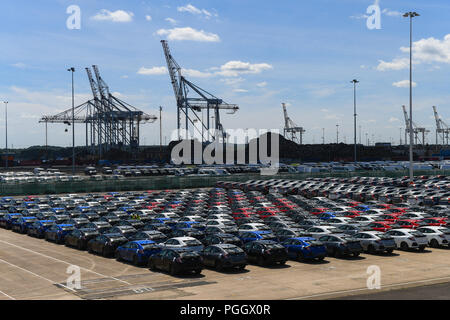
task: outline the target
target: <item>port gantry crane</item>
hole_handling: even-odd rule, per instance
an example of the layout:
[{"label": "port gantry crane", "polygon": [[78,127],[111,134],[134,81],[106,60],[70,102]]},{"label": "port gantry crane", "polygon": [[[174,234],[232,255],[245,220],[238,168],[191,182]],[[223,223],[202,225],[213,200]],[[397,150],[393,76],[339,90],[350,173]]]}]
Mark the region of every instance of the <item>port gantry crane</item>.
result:
[{"label": "port gantry crane", "polygon": [[436,145],[440,144],[439,143],[439,139],[437,138],[441,137],[442,145],[447,145],[448,147],[450,129],[448,125],[440,118],[437,112],[436,106],[433,106],[434,115],[436,122]]},{"label": "port gantry crane", "polygon": [[[101,76],[97,66],[93,65],[95,80],[89,67],[85,68],[87,73],[93,97],[94,98],[78,106],[74,107],[74,123],[84,123],[86,126],[86,147],[91,146],[93,154],[97,153],[101,157],[102,153],[114,148],[124,149],[135,148],[139,146],[140,136],[140,124],[154,122],[157,118],[156,116],[147,114],[141,111],[111,94],[107,85]],[[52,116],[44,116],[38,121],[41,123],[63,123],[71,126],[72,118],[72,108]]]},{"label": "port gantry crane", "polygon": [[[228,114],[233,114],[240,108],[235,104],[229,104],[220,99],[189,81],[182,75],[182,69],[172,56],[166,40],[161,40],[162,45],[165,56],[170,77],[177,104],[177,133],[179,141],[183,139],[180,130],[182,126],[182,119],[184,116],[184,129],[187,136],[190,126],[202,136],[202,140],[208,141],[223,139],[224,142],[227,137],[221,122],[219,110],[229,110]],[[214,120],[213,124],[214,134],[210,134],[210,112],[214,112]],[[206,109],[206,121],[197,115],[198,112],[202,112]],[[195,97],[189,96],[190,90],[194,91],[198,95]],[[201,125],[200,128],[194,124],[198,121]],[[206,129],[206,139],[204,135]]]},{"label": "port gantry crane", "polygon": [[282,105],[284,116],[285,123],[284,130],[284,137],[301,145],[302,145],[303,135],[306,131],[301,127],[297,126],[289,117],[287,113],[286,103],[282,103]]},{"label": "port gantry crane", "polygon": [[[423,146],[425,145],[425,135],[431,131],[425,128],[421,127],[420,127],[414,122],[412,122],[412,126],[413,126],[412,130],[414,135],[414,140],[413,142],[416,146],[420,141]],[[411,131],[410,128],[410,120],[404,104],[402,107],[404,115],[406,128],[405,131],[405,146],[407,143],[407,139]],[[422,138],[421,142],[418,134],[421,134]]]}]

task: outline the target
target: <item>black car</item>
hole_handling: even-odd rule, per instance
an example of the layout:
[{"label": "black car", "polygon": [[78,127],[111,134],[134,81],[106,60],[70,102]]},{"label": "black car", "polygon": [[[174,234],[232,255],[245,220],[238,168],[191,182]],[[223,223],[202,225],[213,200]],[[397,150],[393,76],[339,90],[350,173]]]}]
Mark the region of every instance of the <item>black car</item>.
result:
[{"label": "black car", "polygon": [[339,257],[351,255],[357,257],[355,256],[359,256],[363,249],[359,241],[352,238],[348,236],[330,235],[322,235],[318,240],[323,243],[326,247],[328,255],[332,255],[335,257]]},{"label": "black car", "polygon": [[115,252],[118,246],[128,242],[127,238],[120,234],[103,234],[105,235],[100,235],[95,238],[88,241],[87,245],[87,249],[89,253],[96,253],[100,254],[105,257],[111,257]]},{"label": "black car", "polygon": [[176,250],[172,249],[163,249],[162,251],[149,257],[148,266],[152,271],[159,270],[163,270],[169,272],[172,276],[183,272],[192,272],[192,271],[196,274],[200,274],[203,268],[201,257],[197,252]]},{"label": "black car", "polygon": [[78,218],[72,218],[65,221],[65,223],[74,225],[75,228],[79,228],[84,227],[87,223],[91,223],[90,222],[88,219],[84,218],[80,218],[76,217]]},{"label": "black car", "polygon": [[115,215],[114,215],[110,213],[106,215],[101,217],[102,218],[97,219],[97,221],[101,221],[109,223],[110,225],[114,225],[118,224],[121,220],[120,218]]},{"label": "black car", "polygon": [[185,228],[183,229],[179,229],[175,230],[171,233],[170,237],[192,237],[197,239],[200,241],[204,240],[205,234],[204,232],[194,228]]},{"label": "black car", "polygon": [[246,253],[248,257],[248,261],[251,262],[256,263],[261,266],[268,264],[278,263],[282,265],[285,264],[288,259],[287,251],[285,247],[278,243],[274,241],[270,240],[259,240],[246,243],[243,248]]},{"label": "black car", "polygon": [[63,214],[61,215],[53,215],[46,218],[47,220],[51,220],[55,221],[56,224],[62,224],[66,222],[66,221],[70,219],[70,216],[68,215]]},{"label": "black car", "polygon": [[65,245],[68,246],[75,247],[81,250],[83,250],[87,248],[87,242],[92,239],[99,235],[99,233],[96,229],[90,228],[80,228],[82,229],[77,229],[73,231],[65,236]]},{"label": "black car", "polygon": [[279,242],[282,242],[287,239],[298,237],[303,237],[308,236],[308,235],[304,229],[296,228],[284,228],[277,230],[273,233]]},{"label": "black car", "polygon": [[241,239],[240,239],[236,236],[232,234],[220,233],[216,233],[218,234],[210,234],[205,236],[203,240],[203,244],[207,246],[209,245],[220,244],[232,244],[242,248],[243,244],[243,243]]},{"label": "black car", "polygon": [[88,211],[90,212],[87,212],[80,214],[79,218],[84,218],[89,220],[90,221],[95,221],[95,220],[100,218],[100,215],[97,213],[92,211]]},{"label": "black car", "polygon": [[167,240],[169,238],[163,233],[158,231],[153,230],[149,231],[139,231],[134,234],[128,238],[130,241],[141,240],[149,240],[153,241],[157,243],[161,243]]},{"label": "black car", "polygon": [[141,230],[145,225],[142,221],[134,219],[126,219],[128,220],[123,220],[119,222],[116,226],[130,226],[136,229],[137,230]]},{"label": "black car", "polygon": [[130,237],[136,233],[137,231],[136,229],[130,226],[114,226],[111,228],[104,232],[110,234],[120,234],[127,238]]},{"label": "black car", "polygon": [[238,230],[237,227],[229,226],[207,226],[204,231],[206,235],[207,234],[211,234],[224,233],[237,235],[238,234]]},{"label": "black car", "polygon": [[56,223],[52,220],[39,220],[41,221],[36,221],[31,224],[27,229],[27,233],[29,236],[33,236],[39,238],[43,238],[46,230]]},{"label": "black car", "polygon": [[202,259],[204,265],[207,266],[216,268],[219,271],[225,268],[229,268],[236,267],[241,270],[245,269],[247,262],[247,256],[245,252],[240,248],[232,244],[218,244],[214,245],[210,245],[200,252]]},{"label": "black car", "polygon": [[103,221],[92,221],[94,222],[87,223],[83,225],[83,228],[89,228],[96,229],[100,234],[104,233],[112,227],[112,225],[107,222]]},{"label": "black car", "polygon": [[158,231],[163,233],[167,235],[171,234],[172,230],[172,228],[171,228],[167,225],[159,223],[147,223],[149,224],[145,224],[144,227],[141,228],[141,231]]}]

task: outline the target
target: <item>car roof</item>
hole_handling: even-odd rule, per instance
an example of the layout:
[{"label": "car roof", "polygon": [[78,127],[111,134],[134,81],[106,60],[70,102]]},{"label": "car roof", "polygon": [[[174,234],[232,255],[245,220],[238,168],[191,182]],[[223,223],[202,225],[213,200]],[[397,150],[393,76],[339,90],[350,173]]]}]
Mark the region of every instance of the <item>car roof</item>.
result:
[{"label": "car roof", "polygon": [[137,241],[132,241],[130,242],[141,244],[153,244],[156,242],[149,240],[135,240]]}]

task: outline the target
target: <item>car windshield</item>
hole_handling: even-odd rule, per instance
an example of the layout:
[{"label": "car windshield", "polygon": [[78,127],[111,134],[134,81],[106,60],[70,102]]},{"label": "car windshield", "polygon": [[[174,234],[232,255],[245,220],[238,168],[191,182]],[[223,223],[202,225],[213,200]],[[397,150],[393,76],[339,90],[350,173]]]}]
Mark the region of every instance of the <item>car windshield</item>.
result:
[{"label": "car windshield", "polygon": [[225,251],[230,254],[242,253],[244,252],[241,248],[237,247],[231,247],[227,248],[224,248]]},{"label": "car windshield", "polygon": [[276,243],[267,243],[269,244],[265,244],[266,249],[279,249],[284,247]]},{"label": "car windshield", "polygon": [[142,246],[144,250],[152,250],[160,248],[157,245],[153,244],[141,244],[141,246]]},{"label": "car windshield", "polygon": [[185,240],[183,241],[186,245],[191,246],[197,246],[202,244],[197,240]]}]

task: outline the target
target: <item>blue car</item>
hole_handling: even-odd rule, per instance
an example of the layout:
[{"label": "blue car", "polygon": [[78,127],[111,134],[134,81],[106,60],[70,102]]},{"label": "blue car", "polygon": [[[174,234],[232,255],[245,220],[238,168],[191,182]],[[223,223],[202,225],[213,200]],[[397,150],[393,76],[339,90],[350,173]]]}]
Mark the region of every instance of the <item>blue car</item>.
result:
[{"label": "blue car", "polygon": [[327,220],[333,218],[337,217],[335,216],[337,215],[333,212],[324,212],[319,214],[318,213],[317,218],[318,218],[322,220]]},{"label": "blue car", "polygon": [[323,243],[319,242],[314,238],[310,237],[299,237],[295,238],[290,238],[285,240],[282,244],[288,251],[288,257],[293,259],[300,260],[314,260],[312,259],[322,260],[326,257],[327,253],[326,247]]},{"label": "blue car", "polygon": [[115,256],[118,261],[123,260],[131,262],[135,265],[138,266],[143,264],[147,264],[149,257],[154,254],[159,253],[162,249],[156,242],[149,240],[139,240],[135,241],[131,241],[117,247],[115,252]]},{"label": "blue car", "polygon": [[44,237],[47,241],[53,241],[60,244],[63,243],[66,235],[74,230],[76,228],[71,224],[55,224],[46,230]]},{"label": "blue car", "polygon": [[23,234],[26,233],[27,233],[28,227],[33,223],[38,220],[36,217],[22,217],[13,221],[11,228],[14,231],[16,231]]},{"label": "blue car", "polygon": [[241,242],[245,243],[258,240],[270,240],[277,241],[277,238],[272,232],[268,231],[247,231],[243,232],[239,232],[238,237],[243,241]]},{"label": "blue car", "polygon": [[7,229],[11,229],[13,221],[20,218],[24,216],[23,215],[19,213],[9,213],[1,217],[0,222],[0,226]]},{"label": "blue car", "polygon": [[38,238],[43,238],[46,230],[56,223],[55,222],[54,220],[38,220],[33,223],[28,227],[27,234],[30,236],[34,236]]}]

